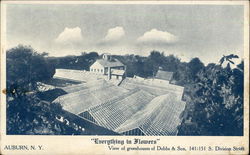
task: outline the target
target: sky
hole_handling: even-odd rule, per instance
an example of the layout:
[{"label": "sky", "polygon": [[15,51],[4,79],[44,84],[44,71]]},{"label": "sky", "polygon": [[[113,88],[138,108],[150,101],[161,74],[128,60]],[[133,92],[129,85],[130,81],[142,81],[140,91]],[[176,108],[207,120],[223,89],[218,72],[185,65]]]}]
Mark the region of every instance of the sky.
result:
[{"label": "sky", "polygon": [[232,54],[236,54],[243,58],[244,8],[240,5],[161,5],[109,4],[66,4],[8,4],[6,13],[7,41],[7,47],[12,48],[19,44],[30,45],[38,52],[47,52],[51,56],[55,56],[78,55],[82,52],[88,52],[95,51],[99,53],[107,53],[123,55],[126,54],[136,54],[144,56],[148,56],[151,50],[156,50],[162,52],[166,55],[172,54],[179,57],[183,61],[190,61],[193,57],[198,57],[206,64],[212,62],[218,62],[223,55]]}]

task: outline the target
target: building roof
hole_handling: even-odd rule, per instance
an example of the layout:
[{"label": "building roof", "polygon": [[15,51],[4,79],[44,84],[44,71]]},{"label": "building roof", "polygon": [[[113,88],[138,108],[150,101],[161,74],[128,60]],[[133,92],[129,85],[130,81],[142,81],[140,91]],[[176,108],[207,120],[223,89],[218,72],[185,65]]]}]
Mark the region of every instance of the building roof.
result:
[{"label": "building roof", "polygon": [[106,84],[107,86],[107,82],[103,79],[99,79],[99,80],[94,79],[90,81],[88,81],[88,82],[75,85],[73,85],[65,87],[60,88],[62,89],[66,92],[69,93],[73,93],[78,91],[87,90],[85,89],[92,90],[97,90],[99,88],[103,88]]},{"label": "building roof", "polygon": [[124,66],[124,64],[120,62],[120,61],[116,59],[108,60],[103,59],[99,59],[95,61],[97,62],[103,66],[104,67],[113,67],[120,66]]},{"label": "building roof", "polygon": [[114,130],[127,120],[131,118],[132,115],[144,108],[155,96],[145,91],[137,89],[135,89],[114,100],[111,100],[105,103],[99,105],[88,110],[88,111],[98,124],[109,129]]},{"label": "building roof", "polygon": [[125,70],[112,69],[111,72],[112,75],[122,75],[120,76],[124,75],[125,71]]},{"label": "building roof", "polygon": [[[99,87],[95,86],[95,88],[91,89],[85,89],[71,93],[61,96],[60,96],[55,100],[52,102],[57,102],[61,104],[64,110],[66,110],[76,115],[87,110],[92,107],[94,107],[104,102],[106,102],[124,94],[125,93],[129,91],[125,89],[106,83],[99,83]],[[80,89],[78,88],[77,88],[75,89]]]},{"label": "building roof", "polygon": [[136,78],[127,78],[123,80],[120,86],[126,89],[130,89],[129,90],[136,88],[139,88],[157,96],[169,93],[173,93],[176,94],[178,99],[181,100],[184,91],[184,87],[167,83],[163,84],[164,83],[158,83],[157,81],[153,80],[143,80]]},{"label": "building roof", "polygon": [[155,78],[169,81],[172,79],[173,73],[174,72],[170,72],[159,70],[158,71],[155,77]]},{"label": "building roof", "polygon": [[68,80],[84,82],[89,81],[89,79],[94,80],[100,79],[104,79],[107,77],[101,74],[96,74],[91,72],[80,70],[64,69],[56,69],[56,72],[54,76],[53,77],[57,78],[68,79]]},{"label": "building roof", "polygon": [[179,117],[182,111],[184,110],[185,106],[185,102],[179,101],[177,99],[175,95],[175,94],[170,93],[165,95],[159,96],[155,98],[141,110],[136,113],[137,114],[132,115],[130,119],[129,119],[119,126],[115,131],[119,133],[121,133],[134,129],[138,128],[146,135],[176,135],[177,133],[177,128],[180,123],[181,123],[181,119]]}]

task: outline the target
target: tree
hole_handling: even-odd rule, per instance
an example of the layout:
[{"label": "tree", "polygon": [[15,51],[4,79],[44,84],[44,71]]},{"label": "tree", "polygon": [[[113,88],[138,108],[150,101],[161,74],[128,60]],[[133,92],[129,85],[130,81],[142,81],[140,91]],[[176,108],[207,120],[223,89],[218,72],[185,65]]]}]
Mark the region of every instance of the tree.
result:
[{"label": "tree", "polygon": [[84,52],[79,56],[69,56],[53,58],[49,58],[49,61],[57,68],[71,69],[82,70],[89,70],[90,65],[94,63],[97,58],[98,60],[99,56],[97,52],[92,52],[88,53]]},{"label": "tree", "polygon": [[31,96],[22,95],[24,96],[19,96],[14,98],[13,100],[9,100],[7,106],[7,134],[55,134],[60,132],[57,126],[55,118],[56,114],[61,110],[61,106],[60,105],[52,104],[47,103],[40,100],[33,95]]},{"label": "tree", "polygon": [[144,66],[144,70],[143,70],[146,76],[155,76],[160,66],[164,71],[176,72],[177,69],[180,64],[180,60],[179,58],[172,55],[165,56],[163,52],[161,53],[157,51],[152,51],[145,62]]},{"label": "tree", "polygon": [[239,58],[237,55],[232,54],[225,56],[224,54],[223,57],[220,59],[219,64],[220,62],[220,66],[225,62],[232,63],[230,64],[235,64],[232,60],[232,59],[237,58]]},{"label": "tree", "polygon": [[233,69],[233,70],[229,67],[223,68],[219,65],[214,64],[210,64],[197,73],[197,76],[191,90],[190,97],[191,99],[186,103],[194,105],[193,109],[189,109],[188,113],[188,117],[182,123],[179,134],[184,135],[209,135],[238,136],[243,135],[243,77],[243,73],[237,68]]},{"label": "tree", "polygon": [[7,126],[7,134],[66,134],[73,133],[77,134],[79,132],[66,126],[58,121],[55,117],[61,115],[63,111],[61,105],[47,102],[40,99],[37,94],[37,82],[45,81],[51,78],[55,72],[54,68],[47,60],[44,56],[46,56],[45,52],[44,54],[39,54],[34,50],[31,47],[19,45],[19,46],[11,49],[7,51],[7,111],[7,120],[6,118]]},{"label": "tree", "polygon": [[178,67],[174,73],[173,76],[174,81],[175,79],[175,84],[181,85],[182,86],[186,86],[186,85],[191,83],[193,82],[193,78],[192,78],[193,76],[191,72],[191,70],[187,64],[188,63],[183,62],[181,63],[176,67]]},{"label": "tree", "polygon": [[147,60],[146,61],[143,69],[145,76],[145,77],[150,76],[154,76],[158,70],[159,67],[161,63],[162,64],[164,56],[164,54],[157,51],[151,51],[150,55],[149,55]]},{"label": "tree", "polygon": [[16,47],[9,50],[8,49],[6,54],[7,62],[7,90],[11,92],[15,92],[17,94],[21,93],[25,93],[35,89],[36,87],[36,83],[39,81],[44,81],[49,79],[54,76],[55,70],[55,69],[53,65],[47,61],[44,57],[46,55],[37,53],[36,51],[29,46],[26,46],[20,45]]},{"label": "tree", "polygon": [[172,72],[176,72],[178,68],[181,63],[179,58],[173,55],[167,55],[169,56],[164,56],[161,66],[163,69],[164,70]]},{"label": "tree", "polygon": [[193,58],[188,64],[188,66],[190,69],[193,80],[194,78],[198,72],[202,70],[204,68],[204,64],[200,61],[200,59],[196,57],[197,58]]}]

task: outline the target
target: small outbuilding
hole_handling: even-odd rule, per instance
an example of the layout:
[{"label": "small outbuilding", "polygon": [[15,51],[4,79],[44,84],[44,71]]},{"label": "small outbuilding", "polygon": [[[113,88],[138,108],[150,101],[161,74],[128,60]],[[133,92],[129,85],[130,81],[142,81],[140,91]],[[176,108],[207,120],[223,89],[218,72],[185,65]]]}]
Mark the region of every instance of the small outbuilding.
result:
[{"label": "small outbuilding", "polygon": [[156,79],[162,80],[171,81],[173,76],[173,72],[163,71],[161,67],[159,67],[159,70],[158,70],[156,75],[155,78]]}]

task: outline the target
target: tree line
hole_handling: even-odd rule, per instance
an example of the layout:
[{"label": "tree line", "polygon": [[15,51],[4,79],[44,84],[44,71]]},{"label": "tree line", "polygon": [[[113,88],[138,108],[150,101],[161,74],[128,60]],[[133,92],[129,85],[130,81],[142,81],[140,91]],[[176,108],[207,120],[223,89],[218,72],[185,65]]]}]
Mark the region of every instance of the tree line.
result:
[{"label": "tree line", "polygon": [[56,117],[60,116],[63,112],[61,105],[53,103],[43,100],[39,97],[39,92],[38,88],[39,84],[38,82],[44,82],[51,79],[55,72],[55,68],[53,64],[48,60],[46,53],[39,54],[32,47],[19,45],[19,46],[7,50],[6,57],[6,77],[7,86],[6,90],[7,100],[6,110],[7,116],[6,118],[7,134],[23,135],[30,134],[28,135],[39,134],[52,135],[77,134],[83,134],[78,131],[74,129],[69,127],[64,123],[58,121]]}]

